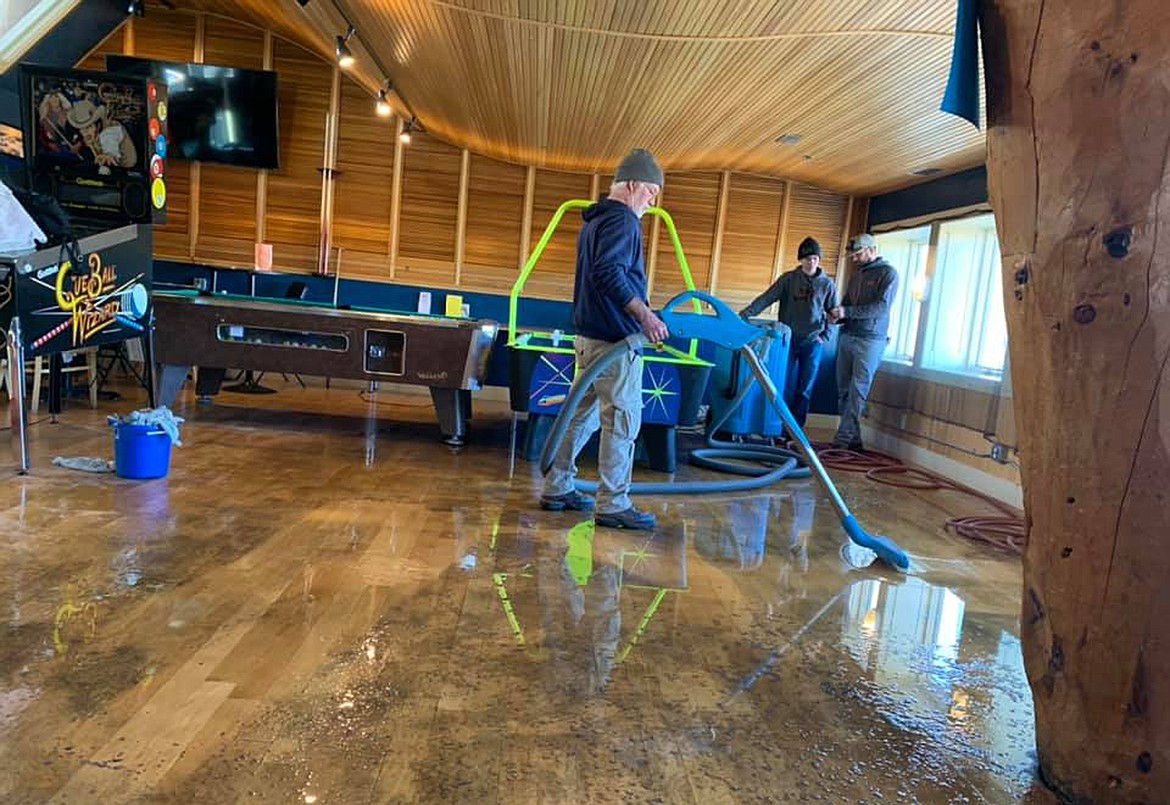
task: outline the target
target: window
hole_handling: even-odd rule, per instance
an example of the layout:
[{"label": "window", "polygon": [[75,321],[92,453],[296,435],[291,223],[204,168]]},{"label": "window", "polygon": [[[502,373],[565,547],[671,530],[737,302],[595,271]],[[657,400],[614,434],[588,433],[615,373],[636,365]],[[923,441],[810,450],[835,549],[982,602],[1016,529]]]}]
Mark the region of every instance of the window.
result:
[{"label": "window", "polygon": [[889,360],[913,363],[914,359],[924,292],[931,231],[931,226],[927,225],[913,229],[903,230],[876,236],[881,254],[899,272],[899,284],[891,310],[890,323],[890,342],[885,357]]},{"label": "window", "polygon": [[939,224],[937,262],[930,296],[928,320],[920,364],[926,368],[967,374],[997,376],[1002,372],[1008,344],[1002,297],[1002,282],[999,247],[993,216],[988,214]]},{"label": "window", "polygon": [[[882,255],[899,271],[899,286],[891,312],[890,343],[885,359],[937,371],[997,379],[1001,378],[1007,354],[1007,337],[999,247],[993,214],[989,213],[876,235]],[[931,242],[936,246],[931,257]]]}]

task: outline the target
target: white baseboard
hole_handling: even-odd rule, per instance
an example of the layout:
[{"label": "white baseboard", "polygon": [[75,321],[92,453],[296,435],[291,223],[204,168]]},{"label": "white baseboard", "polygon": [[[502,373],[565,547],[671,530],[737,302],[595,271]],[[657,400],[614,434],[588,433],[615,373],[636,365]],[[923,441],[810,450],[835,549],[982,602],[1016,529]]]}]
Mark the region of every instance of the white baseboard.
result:
[{"label": "white baseboard", "polygon": [[937,473],[1015,507],[1023,509],[1022,487],[1012,481],[1000,478],[959,462],[928,449],[907,442],[891,434],[879,430],[862,423],[863,440],[865,444],[909,463]]}]

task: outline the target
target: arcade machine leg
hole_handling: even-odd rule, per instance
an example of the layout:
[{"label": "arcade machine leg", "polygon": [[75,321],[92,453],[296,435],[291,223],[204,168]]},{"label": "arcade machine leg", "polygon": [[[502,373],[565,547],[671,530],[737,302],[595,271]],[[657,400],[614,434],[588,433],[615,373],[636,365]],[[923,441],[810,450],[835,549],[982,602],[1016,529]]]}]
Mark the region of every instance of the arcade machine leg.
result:
[{"label": "arcade machine leg", "polygon": [[25,388],[25,364],[22,346],[20,322],[18,317],[13,317],[6,344],[8,365],[9,411],[13,447],[20,460],[19,472],[24,475],[28,472],[30,465],[29,448],[27,438],[27,428]]},{"label": "arcade machine leg", "polygon": [[150,323],[142,340],[144,354],[143,361],[144,385],[148,395],[148,407],[153,410],[158,404],[159,395],[158,376],[154,362],[154,337],[155,329],[153,310],[150,317]]},{"label": "arcade machine leg", "polygon": [[514,478],[516,448],[517,444],[518,423],[519,413],[515,411],[512,411],[511,421],[510,440],[509,465],[509,479]]}]

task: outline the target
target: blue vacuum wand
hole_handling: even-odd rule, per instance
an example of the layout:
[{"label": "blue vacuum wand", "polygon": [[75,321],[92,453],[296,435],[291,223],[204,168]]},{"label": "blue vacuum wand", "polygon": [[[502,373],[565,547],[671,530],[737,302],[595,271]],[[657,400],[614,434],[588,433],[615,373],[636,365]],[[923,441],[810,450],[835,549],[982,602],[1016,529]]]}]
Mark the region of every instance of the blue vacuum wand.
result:
[{"label": "blue vacuum wand", "polygon": [[[663,305],[661,316],[672,336],[686,339],[695,338],[708,341],[738,352],[744,358],[767,397],[778,413],[790,437],[798,446],[799,452],[832,501],[844,530],[852,542],[871,551],[888,564],[902,571],[908,570],[910,565],[908,555],[889,537],[870,534],[863,529],[846,504],[802,429],[795,419],[751,345],[766,334],[764,330],[747,322],[726,304],[712,295],[699,291],[683,291]],[[710,306],[716,315],[707,315],[678,309],[682,304],[696,299]]]}]

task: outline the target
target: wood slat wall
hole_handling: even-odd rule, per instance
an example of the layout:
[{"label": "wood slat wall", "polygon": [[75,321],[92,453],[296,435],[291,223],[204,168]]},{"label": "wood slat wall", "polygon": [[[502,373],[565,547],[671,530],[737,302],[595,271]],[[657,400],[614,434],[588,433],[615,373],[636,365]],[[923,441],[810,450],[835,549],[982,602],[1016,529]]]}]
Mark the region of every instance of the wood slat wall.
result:
[{"label": "wood slat wall", "polygon": [[[542,255],[537,274],[533,274],[529,282],[534,293],[541,296],[557,298],[571,298],[576,261],[576,242],[582,224],[581,211],[573,210],[565,215]],[[591,175],[542,170],[537,169],[530,238],[530,251],[535,248],[558,207],[566,200],[589,198]]]},{"label": "wood slat wall", "polygon": [[278,270],[311,271],[316,269],[321,235],[321,169],[324,165],[324,136],[332,83],[332,68],[305,50],[284,40],[277,39],[274,44],[273,68],[278,74],[279,107],[280,167],[269,174],[265,215],[265,241],[273,245],[273,267]]},{"label": "wood slat wall", "polygon": [[[716,233],[716,220],[721,176],[716,173],[681,173],[666,175],[662,203],[674,221],[695,286],[703,290],[709,290],[711,269],[711,255]],[[652,303],[658,304],[685,289],[685,282],[667,230],[665,226],[660,228],[657,263],[652,291]]]},{"label": "wood slat wall", "polygon": [[342,275],[348,277],[361,277],[384,281],[389,281],[393,170],[395,147],[395,127],[393,119],[371,115],[369,95],[350,81],[341,81],[340,117],[336,184],[333,217],[332,245],[342,251]]},{"label": "wood slat wall", "polygon": [[781,255],[781,265],[791,267],[795,265],[797,248],[804,237],[811,236],[820,243],[822,250],[821,263],[826,273],[836,276],[843,229],[845,225],[850,200],[846,197],[803,184],[794,184],[785,234],[786,254]]},{"label": "wood slat wall", "polygon": [[[526,256],[520,246],[534,247],[557,206],[568,199],[607,193],[613,175],[534,170],[531,199],[526,196],[528,168],[469,153],[462,267],[456,282],[457,221],[464,152],[430,135],[418,132],[403,150],[396,261],[391,256],[395,120],[374,116],[372,97],[344,75],[339,83],[337,153],[331,229],[331,271],[341,249],[342,276],[495,293],[508,293]],[[264,241],[272,244],[276,269],[307,272],[317,269],[321,236],[322,169],[326,163],[325,119],[331,104],[333,64],[277,36],[273,38],[273,63],[281,89],[281,169],[268,173],[266,194],[257,170],[200,163],[197,238],[189,233],[189,163],[171,159],[168,195],[170,223],[155,233],[158,257],[230,266],[251,266],[259,219],[265,226]],[[740,173],[669,172],[662,203],[675,220],[697,286],[707,290],[716,276],[716,292],[733,304],[743,304],[771,282],[781,241],[787,245],[778,265],[791,267],[799,240],[810,233],[822,243],[827,271],[834,274],[849,198],[796,183],[787,199],[784,179]],[[197,16],[153,8],[147,17],[135,20],[132,37],[120,31],[86,58],[85,66],[102,67],[105,52],[122,52],[128,40],[140,56],[192,62],[196,53]],[[210,14],[204,16],[203,61],[252,68],[263,66],[265,33],[247,24]],[[525,292],[531,297],[570,300],[579,213],[571,213],[552,241]],[[658,304],[684,287],[666,227],[658,226],[657,243],[651,243],[656,219],[645,219],[647,263],[656,249],[652,299]],[[726,207],[720,220],[720,196],[726,180]]]},{"label": "wood slat wall", "polygon": [[[777,236],[784,204],[785,184],[770,178],[741,174],[732,174],[729,192],[727,219],[725,223],[719,274],[718,295],[737,308],[746,304],[771,284],[776,260]],[[795,264],[794,256],[781,255],[781,266],[785,269]]]},{"label": "wood slat wall", "polygon": [[405,155],[400,222],[397,272],[394,280],[407,284],[453,287],[459,186],[462,158],[461,151],[426,134],[416,132]]},{"label": "wood slat wall", "polygon": [[[254,245],[257,239],[257,171],[249,168],[211,163],[199,163],[198,227],[193,245],[194,258],[244,266],[253,265]],[[210,16],[204,19],[203,58],[204,63],[254,69],[264,68],[264,38],[262,32],[218,17]]]},{"label": "wood slat wall", "polygon": [[527,169],[523,167],[472,154],[470,158],[467,221],[465,239],[464,266],[460,285],[471,290],[495,293],[510,289],[518,274],[517,267],[522,233],[518,224],[523,218]]}]

